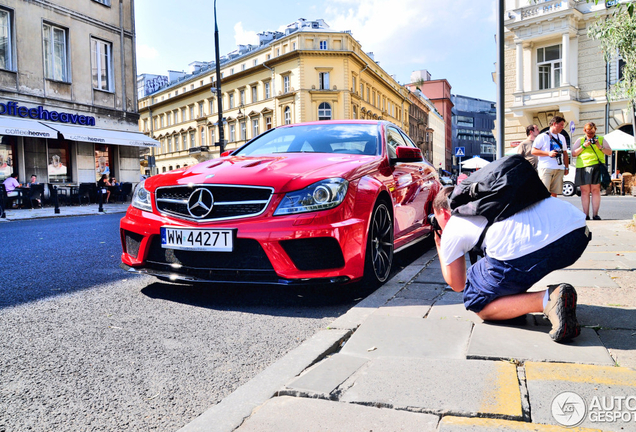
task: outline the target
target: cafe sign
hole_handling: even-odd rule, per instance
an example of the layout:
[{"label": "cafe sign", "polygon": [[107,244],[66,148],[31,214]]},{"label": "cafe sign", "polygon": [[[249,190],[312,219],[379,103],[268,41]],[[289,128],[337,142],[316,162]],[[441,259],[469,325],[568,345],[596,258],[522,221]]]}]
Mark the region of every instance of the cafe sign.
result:
[{"label": "cafe sign", "polygon": [[0,102],[0,115],[11,116],[23,118],[29,118],[35,120],[42,120],[87,126],[95,126],[95,117],[82,115],[65,112],[52,111],[46,110],[42,105],[35,108],[28,108],[24,106],[20,106],[16,101],[9,101],[5,103]]}]

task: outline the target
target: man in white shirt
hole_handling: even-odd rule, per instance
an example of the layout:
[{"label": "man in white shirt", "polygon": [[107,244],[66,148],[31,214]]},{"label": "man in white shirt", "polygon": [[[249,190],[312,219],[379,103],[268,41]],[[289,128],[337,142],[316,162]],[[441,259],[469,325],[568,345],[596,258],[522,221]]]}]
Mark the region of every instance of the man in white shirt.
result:
[{"label": "man in white shirt", "polygon": [[576,316],[576,290],[567,283],[550,286],[548,290],[528,293],[528,289],[552,271],[570,266],[581,256],[590,241],[584,214],[571,204],[551,197],[538,202],[506,219],[493,224],[488,228],[482,244],[486,254],[466,271],[465,254],[477,244],[488,221],[484,216],[452,216],[448,197],[454,188],[446,187],[439,192],[433,203],[433,208],[439,228],[434,235],[444,279],[454,291],[463,292],[464,306],[485,320],[507,320],[530,313],[543,312],[552,323],[551,338],[558,342],[574,338],[580,334],[580,328]]},{"label": "man in white shirt", "polygon": [[565,138],[561,133],[565,125],[565,118],[558,116],[554,116],[550,121],[550,130],[537,136],[533,144],[532,155],[538,156],[538,174],[542,181],[553,197],[555,197],[562,192],[563,182],[563,176],[568,174],[569,170],[569,160],[567,150],[567,144]]}]

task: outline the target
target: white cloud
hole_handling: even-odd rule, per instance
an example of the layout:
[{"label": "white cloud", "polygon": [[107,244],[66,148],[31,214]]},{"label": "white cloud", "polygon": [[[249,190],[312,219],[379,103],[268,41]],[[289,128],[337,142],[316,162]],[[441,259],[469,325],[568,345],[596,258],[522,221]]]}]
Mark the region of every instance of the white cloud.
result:
[{"label": "white cloud", "polygon": [[157,49],[153,47],[143,44],[138,44],[136,49],[137,53],[137,58],[145,60],[153,60],[159,57],[159,53]]},{"label": "white cloud", "polygon": [[254,45],[258,45],[259,39],[255,31],[247,31],[243,29],[242,22],[237,22],[234,26],[234,33],[235,31],[234,37],[236,45],[246,45],[250,44]]}]

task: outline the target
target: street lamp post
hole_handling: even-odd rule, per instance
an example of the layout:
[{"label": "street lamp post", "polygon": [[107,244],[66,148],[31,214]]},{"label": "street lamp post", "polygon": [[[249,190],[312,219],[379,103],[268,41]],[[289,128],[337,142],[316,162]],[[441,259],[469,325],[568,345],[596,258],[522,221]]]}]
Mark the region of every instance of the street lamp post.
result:
[{"label": "street lamp post", "polygon": [[219,140],[218,143],[220,156],[225,150],[224,130],[223,123],[223,110],[221,90],[221,78],[220,65],[219,40],[216,7],[216,0],[214,2],[214,9],[215,31],[214,35],[215,39],[215,52],[216,74],[216,89],[218,113]]}]

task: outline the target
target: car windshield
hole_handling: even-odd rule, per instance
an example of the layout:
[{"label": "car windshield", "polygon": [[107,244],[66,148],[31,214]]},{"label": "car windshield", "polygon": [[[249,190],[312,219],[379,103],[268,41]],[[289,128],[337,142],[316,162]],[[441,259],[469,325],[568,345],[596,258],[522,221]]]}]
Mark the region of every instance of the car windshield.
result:
[{"label": "car windshield", "polygon": [[378,124],[329,124],[327,125],[308,125],[278,128],[271,131],[253,140],[249,144],[235,152],[233,155],[252,156],[283,153],[337,153],[367,155],[376,155],[378,151]]}]

